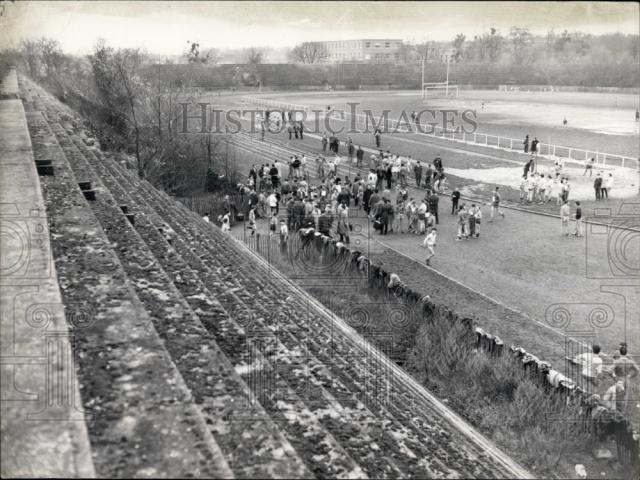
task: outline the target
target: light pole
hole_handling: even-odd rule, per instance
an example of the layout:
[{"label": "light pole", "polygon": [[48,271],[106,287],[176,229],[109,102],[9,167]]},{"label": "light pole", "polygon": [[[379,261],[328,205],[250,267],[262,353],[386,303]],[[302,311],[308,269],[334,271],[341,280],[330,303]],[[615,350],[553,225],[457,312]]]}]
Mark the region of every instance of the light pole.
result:
[{"label": "light pole", "polygon": [[426,54],[422,59],[422,77],[421,88],[422,100],[424,100],[424,82],[425,74],[424,70],[425,66],[425,60]]},{"label": "light pole", "polygon": [[449,75],[449,68],[450,54],[446,54],[446,77],[445,94],[448,99],[448,95]]}]

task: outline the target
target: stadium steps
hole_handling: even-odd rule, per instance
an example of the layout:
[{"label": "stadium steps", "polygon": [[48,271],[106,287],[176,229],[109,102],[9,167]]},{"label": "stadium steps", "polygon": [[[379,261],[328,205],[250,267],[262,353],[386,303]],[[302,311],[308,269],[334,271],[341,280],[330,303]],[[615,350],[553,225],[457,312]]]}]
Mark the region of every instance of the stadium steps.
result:
[{"label": "stadium steps", "polygon": [[41,184],[51,227],[52,245],[57,273],[68,322],[73,328],[76,363],[79,367],[80,389],[86,415],[95,469],[98,476],[115,477],[163,476],[174,477],[198,476],[231,478],[232,473],[194,405],[192,397],[132,288],[111,244],[79,189],[76,178],[39,108],[46,108],[46,104],[27,89],[23,89],[28,123],[35,159],[51,159],[55,169],[55,176],[41,176]]},{"label": "stadium steps", "polygon": [[[98,187],[98,196],[105,198],[108,208],[93,209],[113,244],[127,246],[116,250],[128,276],[154,324],[192,393],[203,417],[221,447],[234,474],[241,478],[285,477],[311,476],[293,450],[290,444],[281,438],[275,425],[262,415],[260,422],[250,422],[245,418],[252,407],[247,389],[213,339],[163,268],[172,264],[184,275],[194,276],[177,256],[171,263],[160,260],[168,255],[170,246],[150,223],[144,224],[144,215],[132,213],[141,228],[135,230],[118,206],[129,199],[120,196],[117,203],[111,195],[115,189],[113,183],[107,188],[90,166],[80,144],[73,143],[59,125],[52,126],[62,147],[74,170]],[[203,315],[209,310],[208,323],[216,322],[222,313],[214,302],[214,310],[207,306],[197,311]],[[204,302],[214,297],[202,290],[190,294],[204,295]],[[144,240],[138,233],[144,229],[148,234]],[[152,251],[147,245],[155,241],[157,248]],[[230,409],[239,421],[230,418]],[[91,202],[92,206],[100,206],[99,202]]]},{"label": "stadium steps", "polygon": [[[492,445],[471,439],[468,427],[452,426],[451,413],[435,407],[430,397],[420,394],[377,355],[362,340],[335,328],[335,319],[320,310],[303,294],[251,256],[245,248],[187,209],[102,155],[95,156],[73,133],[70,137],[57,123],[55,102],[49,101],[48,117],[74,168],[88,176],[97,174],[117,201],[111,200],[106,189],[98,191],[98,201],[108,206],[99,216],[106,230],[116,226],[116,214],[124,226],[112,236],[137,241],[134,251],[161,264],[153,276],[155,282],[173,281],[176,304],[192,326],[181,326],[176,334],[171,327],[169,309],[166,320],[155,325],[161,335],[181,337],[185,344],[204,341],[187,337],[189,333],[207,335],[194,320],[194,312],[248,384],[315,476],[331,476],[508,477],[523,476],[523,471],[509,460],[494,453]],[[133,232],[119,208],[120,203],[131,207],[138,235]],[[126,252],[119,252],[125,266],[130,260],[131,276],[135,285],[135,258]],[[216,300],[221,301],[213,315],[203,315],[196,297],[207,299],[205,309],[211,311]],[[138,286],[140,299],[151,302],[155,293],[145,286]],[[223,449],[232,444],[219,429],[212,428]],[[190,290],[184,284],[199,277],[205,283]],[[189,365],[188,360],[176,358],[178,369]],[[198,384],[198,377],[184,374],[185,380]],[[67,182],[68,190],[78,192],[75,182]],[[305,312],[307,325],[301,325],[301,312]],[[225,453],[232,466],[233,458],[227,449]],[[269,320],[278,312],[276,324]]]},{"label": "stadium steps", "polygon": [[[355,350],[349,345],[343,343],[339,332],[324,323],[312,322],[307,333],[295,325],[278,325],[278,333],[291,332],[291,340],[319,357],[318,370],[311,371],[315,376],[323,372],[322,366],[329,366],[332,374],[341,376],[337,379],[325,378],[325,382],[340,381],[349,386],[349,390],[358,392],[368,408],[377,408],[376,412],[385,429],[391,430],[396,444],[399,439],[405,439],[405,443],[428,462],[422,467],[429,470],[428,476],[456,475],[456,470],[445,465],[465,465],[464,474],[471,476],[496,476],[496,469],[483,470],[484,454],[469,446],[469,441],[459,434],[453,441],[449,431],[450,427],[444,420],[436,421],[432,418],[424,419],[422,412],[430,410],[432,416],[439,416],[427,402],[416,406],[407,388],[402,388],[402,379],[397,379],[394,385],[382,385],[380,376],[385,370],[381,365],[379,371],[363,371],[357,368],[368,353]],[[223,269],[233,265],[232,256],[239,249],[233,240],[221,234],[217,228],[204,223],[199,217],[181,205],[177,205],[165,195],[146,185],[149,193],[166,206],[157,205],[156,209],[160,211],[166,208],[178,208],[183,212],[177,217],[184,220],[186,230],[201,225],[207,229],[200,243],[214,238],[220,241],[210,250],[211,254],[202,256],[218,263],[217,267]],[[282,318],[300,318],[300,312],[308,312],[309,306],[299,302],[287,305],[282,298],[282,292],[292,287],[287,284],[280,284],[267,294],[269,298],[279,300],[279,308],[288,315]],[[248,282],[256,282],[256,266],[251,267],[244,252],[237,252],[238,256],[234,269],[228,273],[230,280],[241,278]],[[238,286],[244,291],[266,291],[270,282],[270,273],[265,269],[258,284]],[[375,395],[388,391],[393,400],[389,405],[376,405]],[[384,417],[387,408],[404,420],[404,424],[398,422],[396,417]],[[445,446],[454,442],[462,452],[455,452]],[[144,182],[132,184],[131,190],[145,188]],[[220,250],[226,253],[226,262],[218,262]],[[239,272],[244,266],[248,269],[246,277]],[[167,220],[178,232],[181,227]],[[260,311],[261,305],[254,305],[255,311]],[[316,320],[311,313],[308,318]]]},{"label": "stadium steps", "polygon": [[[375,439],[393,440],[381,429],[376,420],[348,390],[342,388],[341,393],[348,398],[339,402],[334,395],[325,389],[315,388],[304,380],[295,382],[294,388],[305,401],[305,407],[318,417],[334,436],[339,436],[343,442],[349,439],[345,448],[361,461],[364,471],[373,476],[409,476],[397,465],[416,455],[394,440],[389,447],[387,455],[394,455],[394,460],[388,457],[379,458],[375,455],[382,446]],[[299,342],[291,343],[295,352],[287,349],[282,338],[275,336],[263,319],[268,319],[272,315],[263,307],[259,307],[254,301],[249,308],[244,302],[231,299],[224,303],[234,313],[236,318],[244,318],[243,324],[256,322],[256,327],[247,335],[254,336],[264,344],[277,342],[278,361],[287,361],[287,356],[291,362],[290,366],[277,364],[270,367],[282,371],[289,370],[294,374],[288,376],[289,380],[304,371],[305,366],[301,361],[313,362],[311,368],[322,368],[322,365],[312,359],[306,359]],[[244,296],[250,302],[252,297],[263,298],[264,294],[259,287],[251,291],[261,295],[244,295],[245,288],[237,283],[233,283],[235,289],[242,288],[236,292]],[[322,385],[329,385],[336,389],[339,385],[324,373]],[[331,417],[337,415],[332,410],[342,413],[341,422],[334,422]],[[217,256],[221,250],[216,245],[210,254]],[[143,187],[132,184],[131,191],[141,191]],[[262,315],[261,319],[252,316],[252,311],[258,311]],[[154,208],[160,211],[166,211],[163,205],[156,204]],[[226,277],[224,283],[234,282],[233,277]],[[190,220],[202,223],[201,218],[197,217]],[[246,256],[238,260],[246,263]],[[170,207],[176,207],[175,203],[171,201]],[[225,292],[221,290],[219,295],[224,296]],[[173,222],[172,227],[180,228]],[[360,430],[359,425],[367,426]],[[426,472],[418,470],[423,476]],[[191,235],[183,232],[182,235]],[[167,199],[158,200],[163,202]]]}]

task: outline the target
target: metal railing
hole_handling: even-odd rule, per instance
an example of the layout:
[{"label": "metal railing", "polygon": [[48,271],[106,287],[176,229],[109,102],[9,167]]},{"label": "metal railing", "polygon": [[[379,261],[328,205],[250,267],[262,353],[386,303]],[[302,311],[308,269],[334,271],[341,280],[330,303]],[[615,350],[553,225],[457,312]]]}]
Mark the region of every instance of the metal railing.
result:
[{"label": "metal railing", "polygon": [[[477,132],[468,133],[464,131],[458,131],[442,128],[444,127],[420,124],[420,129],[407,128],[406,122],[400,122],[390,119],[389,123],[391,128],[398,132],[418,134],[466,144],[499,149],[524,154],[523,148],[523,140]],[[640,159],[632,157],[604,152],[540,142],[538,146],[538,156],[553,160],[560,160],[573,163],[581,163],[593,157],[597,165],[603,166],[638,168],[640,164]],[[264,106],[309,112],[311,107],[281,102],[274,100],[254,97],[242,97],[243,102]],[[355,126],[365,127],[372,125],[372,118],[363,114],[355,114]],[[353,115],[349,112],[344,111],[345,120]],[[336,115],[335,120],[340,120]]]}]

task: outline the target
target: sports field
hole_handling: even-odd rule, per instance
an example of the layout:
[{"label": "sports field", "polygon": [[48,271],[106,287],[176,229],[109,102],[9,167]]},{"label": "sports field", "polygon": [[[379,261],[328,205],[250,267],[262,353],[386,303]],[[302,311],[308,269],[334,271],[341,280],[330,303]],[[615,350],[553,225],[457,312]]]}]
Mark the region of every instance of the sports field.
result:
[{"label": "sports field", "polygon": [[[605,351],[612,352],[620,341],[628,341],[635,355],[640,347],[640,303],[636,286],[639,276],[640,240],[637,232],[608,227],[586,228],[586,237],[561,237],[557,205],[528,205],[522,210],[507,210],[507,219],[483,226],[482,238],[460,243],[455,241],[456,221],[449,213],[450,201],[446,195],[441,198],[441,220],[438,256],[430,268],[424,266],[420,239],[410,234],[375,236],[375,254],[383,262],[385,248],[416,262],[412,267],[398,263],[401,276],[415,285],[435,280],[427,271],[434,271],[507,308],[511,308],[527,317],[530,323],[525,326],[501,322],[500,318],[487,319],[492,331],[546,358],[560,359],[563,355],[559,333],[601,343]],[[612,153],[638,156],[634,96],[590,93],[461,91],[458,99],[434,99],[429,108],[478,108],[479,132],[508,136],[551,135],[561,145],[595,148]],[[413,133],[396,133],[382,136],[382,149],[430,162],[437,155],[442,156],[448,177],[446,193],[458,186],[469,203],[478,200],[488,205],[490,190],[501,184],[505,202],[519,208],[517,189],[527,155],[430,137]],[[638,229],[638,171],[631,168],[608,168],[601,171],[615,174],[615,183],[609,201],[593,201],[593,177],[585,176],[579,162],[566,165],[563,175],[569,176],[572,187],[570,199],[582,199],[586,217],[607,223],[624,223]],[[265,98],[317,108],[348,108],[347,102],[359,102],[359,109],[391,110],[390,116],[399,115],[400,109],[417,110],[423,105],[415,92],[292,92],[260,95]],[[304,140],[289,140],[287,132],[267,133],[264,143],[291,147],[307,154],[313,169],[313,158],[322,153],[319,133],[313,132],[313,120],[308,120]],[[350,134],[356,145],[361,144],[368,157],[377,150],[371,133]],[[590,306],[603,307],[608,321],[593,327],[588,316]],[[570,311],[571,325],[556,324],[551,311],[560,307]],[[239,154],[239,171],[247,171],[251,163],[259,164],[264,160],[258,154],[245,159]],[[345,147],[339,151],[344,163],[341,173],[354,177],[355,171],[348,170]],[[540,159],[539,170],[552,172],[553,161]],[[486,308],[476,301],[477,305],[458,305],[466,311]],[[421,198],[422,192],[410,188],[410,195]],[[489,216],[489,206],[483,206],[485,218]],[[572,124],[560,124],[565,115]],[[628,267],[626,271],[619,270],[620,262]],[[337,137],[344,142],[346,133]]]},{"label": "sports field", "polygon": [[[369,109],[376,114],[386,109],[390,110],[390,118],[398,118],[402,110],[410,112],[428,108],[436,110],[475,110],[479,133],[524,139],[525,135],[535,136],[542,142],[636,157],[640,154],[640,146],[638,141],[639,123],[635,121],[635,112],[639,105],[638,95],[626,94],[563,92],[502,92],[494,90],[460,90],[457,98],[445,98],[442,92],[423,102],[418,91],[342,92],[298,92],[260,95],[265,98],[274,98],[287,102],[323,109],[329,104],[334,109],[350,109],[349,103],[357,103],[359,109]],[[567,125],[562,124],[566,117]]]}]

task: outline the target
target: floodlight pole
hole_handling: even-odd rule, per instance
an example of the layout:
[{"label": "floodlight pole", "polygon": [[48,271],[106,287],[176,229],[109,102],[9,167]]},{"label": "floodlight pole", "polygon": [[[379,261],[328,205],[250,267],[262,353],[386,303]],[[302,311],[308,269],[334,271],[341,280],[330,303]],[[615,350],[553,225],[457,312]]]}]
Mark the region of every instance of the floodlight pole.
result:
[{"label": "floodlight pole", "polygon": [[446,77],[445,94],[448,99],[448,95],[449,75],[449,64],[450,56],[448,53],[446,56]]},{"label": "floodlight pole", "polygon": [[422,74],[421,91],[423,101],[425,97],[424,86],[424,82],[425,76],[424,72],[425,64],[425,58],[423,55],[422,62]]}]

